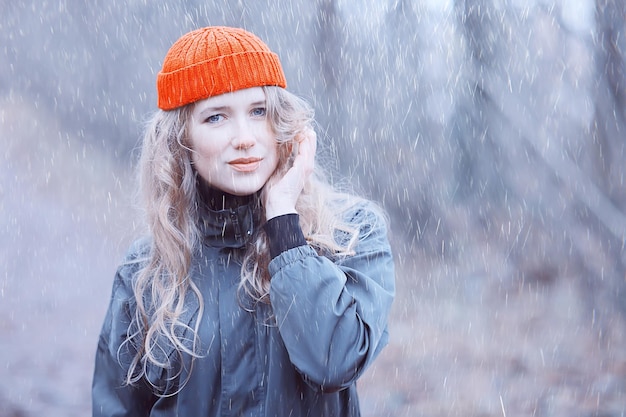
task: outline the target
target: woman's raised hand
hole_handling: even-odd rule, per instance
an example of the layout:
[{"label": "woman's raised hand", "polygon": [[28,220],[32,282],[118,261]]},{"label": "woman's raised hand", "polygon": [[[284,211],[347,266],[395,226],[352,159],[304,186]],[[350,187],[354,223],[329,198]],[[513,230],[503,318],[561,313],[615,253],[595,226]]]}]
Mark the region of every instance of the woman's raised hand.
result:
[{"label": "woman's raised hand", "polygon": [[304,187],[306,181],[313,171],[315,158],[317,137],[315,132],[312,128],[307,128],[296,135],[294,146],[295,153],[292,167],[281,177],[273,176],[269,179],[262,192],[262,196],[267,220],[285,214],[296,213],[296,203]]}]

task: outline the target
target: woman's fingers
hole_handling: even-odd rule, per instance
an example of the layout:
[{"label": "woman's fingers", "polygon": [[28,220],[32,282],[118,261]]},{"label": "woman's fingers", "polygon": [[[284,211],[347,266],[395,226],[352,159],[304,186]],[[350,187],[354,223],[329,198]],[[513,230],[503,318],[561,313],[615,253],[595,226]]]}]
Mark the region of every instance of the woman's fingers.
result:
[{"label": "woman's fingers", "polygon": [[278,178],[271,178],[266,185],[264,191],[266,214],[268,219],[275,215],[284,214],[290,212],[295,212],[295,206],[307,180],[313,171],[315,162],[316,142],[316,133],[311,129],[306,129],[300,133],[294,138],[296,149],[296,153],[292,165],[282,177]]}]

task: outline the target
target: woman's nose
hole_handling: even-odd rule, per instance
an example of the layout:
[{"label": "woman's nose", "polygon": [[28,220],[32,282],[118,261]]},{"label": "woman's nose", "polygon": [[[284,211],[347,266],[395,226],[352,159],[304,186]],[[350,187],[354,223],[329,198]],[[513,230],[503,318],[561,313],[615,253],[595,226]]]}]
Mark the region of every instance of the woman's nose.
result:
[{"label": "woman's nose", "polygon": [[236,127],[233,133],[232,143],[235,148],[240,149],[248,149],[252,147],[256,144],[256,137],[253,130],[246,120],[236,122]]}]

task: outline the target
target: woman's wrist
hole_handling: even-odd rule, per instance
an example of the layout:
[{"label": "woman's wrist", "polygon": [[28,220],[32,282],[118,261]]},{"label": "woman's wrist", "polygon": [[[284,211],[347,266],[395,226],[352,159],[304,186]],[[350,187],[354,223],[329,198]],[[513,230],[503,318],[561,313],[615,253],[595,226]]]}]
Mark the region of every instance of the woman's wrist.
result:
[{"label": "woman's wrist", "polygon": [[275,205],[266,203],[265,212],[267,220],[284,215],[289,214],[297,214],[297,211],[293,205],[285,204],[279,204]]}]

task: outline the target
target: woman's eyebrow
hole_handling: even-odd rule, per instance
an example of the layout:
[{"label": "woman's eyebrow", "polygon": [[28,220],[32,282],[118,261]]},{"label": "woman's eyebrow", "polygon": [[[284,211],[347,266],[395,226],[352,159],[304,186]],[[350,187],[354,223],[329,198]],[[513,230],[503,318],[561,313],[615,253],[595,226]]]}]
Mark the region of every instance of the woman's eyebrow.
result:
[{"label": "woman's eyebrow", "polygon": [[223,105],[225,106],[208,106],[204,108],[202,108],[199,112],[200,116],[206,113],[221,112],[227,111],[231,109],[229,106]]},{"label": "woman's eyebrow", "polygon": [[[218,105],[216,106],[208,106],[201,109],[198,114],[202,115],[208,112],[210,113],[217,112],[224,112],[229,111],[231,110],[231,106],[227,105]],[[266,100],[259,100],[251,103],[249,105],[250,108],[254,107],[265,106],[266,106]]]}]

